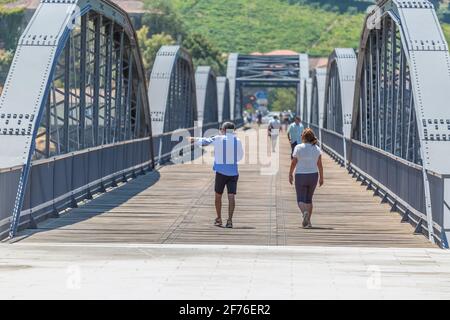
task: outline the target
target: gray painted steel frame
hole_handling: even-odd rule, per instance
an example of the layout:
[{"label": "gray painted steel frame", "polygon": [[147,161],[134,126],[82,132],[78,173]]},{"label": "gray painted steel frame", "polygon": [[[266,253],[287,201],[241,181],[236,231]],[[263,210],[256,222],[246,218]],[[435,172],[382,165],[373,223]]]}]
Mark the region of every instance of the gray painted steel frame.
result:
[{"label": "gray painted steel frame", "polygon": [[153,67],[150,79],[148,94],[150,103],[154,136],[180,129],[194,127],[194,122],[197,121],[197,104],[195,80],[195,73],[191,57],[188,52],[179,46],[162,46],[158,52]]},{"label": "gray painted steel frame", "polygon": [[231,120],[230,105],[230,95],[229,82],[227,78],[225,77],[217,77],[217,83],[218,105],[218,114],[219,120],[218,118],[219,123],[223,123],[223,122]]},{"label": "gray painted steel frame", "polygon": [[448,238],[450,230],[450,210],[448,206],[450,166],[448,159],[450,152],[450,110],[447,105],[450,100],[450,59],[448,47],[432,4],[428,1],[411,1],[383,0],[378,3],[380,9],[374,11],[367,16],[358,56],[352,127],[351,162],[352,168],[378,190],[384,193],[386,198],[390,198],[394,208],[402,210],[405,219],[414,223],[417,227],[417,231],[422,231],[428,235],[431,241],[437,240],[442,247],[448,247]]},{"label": "gray painted steel frame", "polygon": [[312,87],[312,78],[309,78],[304,81],[304,93],[302,107],[302,121],[306,124],[310,123],[309,122],[311,111],[311,107]]},{"label": "gray painted steel frame", "polygon": [[276,55],[271,56],[267,55],[241,55],[237,53],[231,53],[229,56],[227,70],[227,77],[230,83],[230,99],[232,114],[232,119],[242,121],[242,102],[243,98],[242,91],[244,87],[294,87],[297,91],[296,97],[297,101],[296,112],[300,115],[304,98],[303,84],[309,76],[309,60],[308,55],[304,54],[294,55],[290,56]]},{"label": "gray painted steel frame", "polygon": [[[127,14],[119,7],[108,1],[43,0],[20,39],[0,102],[0,144],[6,147],[0,156],[0,168],[21,168],[9,170],[15,174],[9,174],[9,186],[14,189],[15,197],[2,197],[0,219],[3,224],[8,224],[11,218],[10,237],[15,235],[27,197],[34,197],[31,182],[36,180],[30,179],[32,158],[37,159],[58,156],[84,149],[149,136],[151,131],[151,125],[144,73],[135,33]],[[113,107],[111,95],[113,71],[111,64],[114,55],[119,66],[115,70],[116,96]],[[85,162],[88,177],[96,176],[103,189],[102,172],[88,172],[94,164]],[[56,181],[68,176],[77,177],[81,172],[63,172],[50,181]],[[120,164],[110,176],[126,174]],[[86,195],[90,195],[91,182],[81,187]],[[115,125],[111,125],[111,110],[118,113]],[[147,163],[153,156],[152,148],[148,148]],[[76,199],[72,189],[70,196],[73,203]],[[40,179],[48,183],[44,172]],[[101,157],[97,160],[103,163],[108,159]],[[110,137],[113,130],[116,134],[115,138]],[[79,71],[76,78],[74,68]],[[76,23],[80,17],[81,25]]]},{"label": "gray painted steel frame", "polygon": [[354,91],[357,62],[355,51],[353,49],[341,48],[336,48],[330,56],[328,62],[326,83],[325,88],[325,93],[324,128],[339,133],[349,140],[352,122],[351,120],[353,109]]},{"label": "gray painted steel frame", "polygon": [[198,121],[200,127],[211,124],[216,124],[219,122],[218,107],[218,97],[216,76],[214,72],[211,67],[207,66],[199,66],[196,71],[195,76],[196,89],[197,99]]},{"label": "gray painted steel frame", "polygon": [[[334,146],[334,150],[346,166],[347,164],[347,142],[350,138],[351,126],[352,122],[351,120],[353,108],[354,92],[357,63],[356,55],[354,49],[346,48],[336,48],[330,56],[328,62],[326,83],[325,87],[324,116],[324,128],[341,136],[341,143]],[[330,142],[326,139],[330,135],[322,135],[323,140],[322,143],[330,148]]]},{"label": "gray painted steel frame", "polygon": [[179,142],[172,140],[171,133],[181,129],[187,129],[191,130],[198,118],[197,111],[197,102],[194,67],[190,54],[184,49],[176,45],[174,46],[162,46],[158,52],[154,63],[150,79],[148,94],[151,110],[154,148],[157,152],[157,158],[158,162],[166,161],[170,157],[174,147]]},{"label": "gray painted steel frame", "polygon": [[309,119],[306,121],[308,126],[314,130],[316,134],[319,134],[319,140],[322,141],[321,136],[321,129],[323,128],[324,112],[324,108],[325,92],[327,69],[325,68],[314,68],[312,75],[311,105],[311,111],[309,115]]}]

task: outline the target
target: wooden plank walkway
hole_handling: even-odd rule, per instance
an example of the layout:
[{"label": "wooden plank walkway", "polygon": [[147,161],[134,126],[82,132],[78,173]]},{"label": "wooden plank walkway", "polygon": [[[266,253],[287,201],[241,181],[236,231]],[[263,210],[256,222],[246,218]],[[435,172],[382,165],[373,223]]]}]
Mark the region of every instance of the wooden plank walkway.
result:
[{"label": "wooden plank walkway", "polygon": [[[316,209],[312,221],[315,228],[307,230],[301,228],[301,217],[296,204],[294,188],[288,182],[289,158],[290,149],[287,139],[282,134],[280,150],[280,169],[276,175],[261,175],[259,165],[241,164],[237,203],[234,221],[235,229],[218,228],[211,225],[215,216],[214,201],[214,176],[210,165],[168,165],[155,172],[140,177],[104,194],[56,219],[50,219],[40,224],[38,230],[26,230],[21,233],[24,242],[46,243],[103,243],[208,244],[291,246],[341,246],[364,247],[433,247],[423,235],[413,235],[413,228],[408,224],[401,224],[399,214],[389,212],[390,208],[358,183],[328,156],[324,155],[325,186],[317,190],[315,198]],[[226,197],[224,196],[224,213],[227,213]],[[246,149],[247,154],[255,151]],[[244,132],[240,130],[239,135],[243,136]]]}]

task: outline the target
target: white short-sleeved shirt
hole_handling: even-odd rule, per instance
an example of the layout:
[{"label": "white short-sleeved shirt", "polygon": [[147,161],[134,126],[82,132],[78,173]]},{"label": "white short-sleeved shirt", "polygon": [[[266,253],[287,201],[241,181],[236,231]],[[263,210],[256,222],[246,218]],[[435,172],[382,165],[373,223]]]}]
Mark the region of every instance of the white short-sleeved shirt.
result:
[{"label": "white short-sleeved shirt", "polygon": [[296,169],[296,174],[309,174],[318,172],[318,168],[317,163],[319,158],[321,154],[320,148],[316,145],[309,144],[303,143],[296,146],[293,152],[293,157],[297,157],[298,161]]},{"label": "white short-sleeved shirt", "polygon": [[269,128],[272,128],[271,135],[278,135],[281,127],[281,122],[278,120],[277,120],[274,119],[269,122]]}]

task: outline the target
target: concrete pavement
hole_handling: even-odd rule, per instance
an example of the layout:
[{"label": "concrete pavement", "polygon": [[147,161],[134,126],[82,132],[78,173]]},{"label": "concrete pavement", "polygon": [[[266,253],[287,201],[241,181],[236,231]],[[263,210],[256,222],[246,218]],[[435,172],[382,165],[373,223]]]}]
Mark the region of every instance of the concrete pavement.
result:
[{"label": "concrete pavement", "polygon": [[0,244],[0,298],[7,299],[166,299],[373,299],[450,299],[450,252],[438,249],[358,248],[326,247],[205,246],[191,245],[161,245],[67,244],[18,243],[12,245]]}]

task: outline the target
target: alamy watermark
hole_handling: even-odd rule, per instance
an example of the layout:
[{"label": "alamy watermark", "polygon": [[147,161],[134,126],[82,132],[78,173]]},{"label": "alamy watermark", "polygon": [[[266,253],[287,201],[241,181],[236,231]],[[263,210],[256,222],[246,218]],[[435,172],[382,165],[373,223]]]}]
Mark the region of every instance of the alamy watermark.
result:
[{"label": "alamy watermark", "polygon": [[382,275],[380,266],[372,265],[367,268],[367,272],[368,276],[366,284],[367,285],[367,289],[372,290],[380,290],[382,285]]},{"label": "alamy watermark", "polygon": [[71,265],[67,267],[66,272],[67,276],[66,281],[66,288],[69,290],[79,290],[81,289],[82,275],[81,267],[77,265]]},{"label": "alamy watermark", "polygon": [[[218,129],[211,129],[207,130],[203,133],[201,128],[196,127],[192,133],[190,130],[182,129],[174,131],[170,139],[174,145],[170,153],[170,161],[175,164],[196,165],[202,165],[227,164],[232,165],[236,163],[236,159],[239,165],[250,165],[258,167],[261,175],[275,175],[279,172],[280,164],[280,136],[278,130],[273,130],[270,137],[266,128],[254,128],[239,132],[239,134],[233,134],[228,137],[225,143],[222,139],[219,144],[210,143],[215,146],[212,148],[200,145],[203,139],[214,139],[221,136],[229,136]],[[242,145],[242,156],[235,154],[240,152],[240,147]],[[197,138],[192,144],[191,137]],[[235,141],[234,137],[240,139]],[[163,157],[163,153],[158,156]],[[236,146],[236,142],[240,145]]]}]

